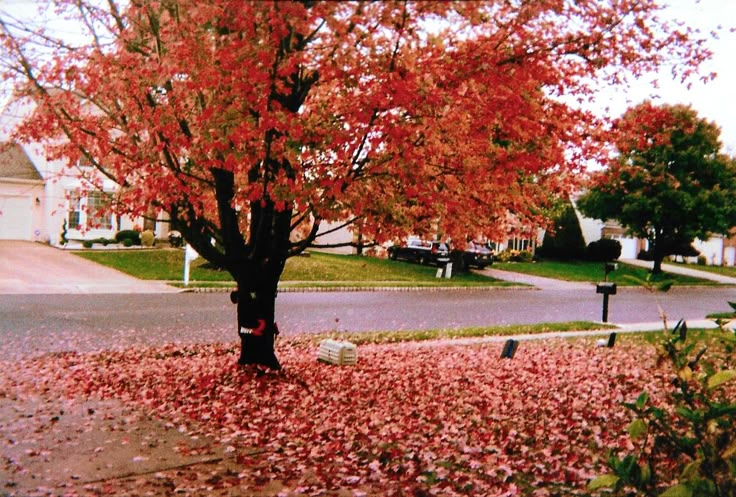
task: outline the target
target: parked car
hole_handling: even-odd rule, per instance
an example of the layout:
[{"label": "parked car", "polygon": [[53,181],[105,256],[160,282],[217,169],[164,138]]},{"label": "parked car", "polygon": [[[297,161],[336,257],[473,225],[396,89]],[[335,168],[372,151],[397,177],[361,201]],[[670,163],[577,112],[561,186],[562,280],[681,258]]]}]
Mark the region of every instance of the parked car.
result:
[{"label": "parked car", "polygon": [[475,267],[479,269],[483,269],[488,266],[492,265],[494,260],[493,253],[485,244],[478,242],[474,242],[470,241],[463,253],[463,260],[466,267]]},{"label": "parked car", "polygon": [[402,260],[424,264],[430,264],[440,266],[450,262],[449,247],[446,243],[437,241],[428,241],[417,239],[410,239],[406,245],[402,246],[392,246],[388,248],[388,255],[391,260]]}]

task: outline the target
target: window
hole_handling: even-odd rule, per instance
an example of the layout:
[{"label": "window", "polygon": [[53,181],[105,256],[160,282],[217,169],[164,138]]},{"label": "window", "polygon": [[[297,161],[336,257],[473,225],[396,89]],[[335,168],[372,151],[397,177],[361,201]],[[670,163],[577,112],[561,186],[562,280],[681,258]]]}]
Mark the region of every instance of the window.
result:
[{"label": "window", "polygon": [[112,229],[112,221],[110,213],[105,210],[109,207],[110,200],[109,195],[104,192],[98,191],[91,191],[83,194],[78,190],[67,190],[68,205],[67,216],[67,224],[69,229],[79,229],[85,227],[96,229]]},{"label": "window", "polygon": [[87,200],[87,208],[89,223],[90,227],[101,229],[112,229],[111,217],[109,212],[105,212],[109,204],[109,196],[103,192],[99,191],[93,191],[88,193]]},{"label": "window", "polygon": [[68,190],[67,192],[68,204],[67,219],[68,229],[78,229],[80,224],[81,212],[81,198],[77,190]]}]

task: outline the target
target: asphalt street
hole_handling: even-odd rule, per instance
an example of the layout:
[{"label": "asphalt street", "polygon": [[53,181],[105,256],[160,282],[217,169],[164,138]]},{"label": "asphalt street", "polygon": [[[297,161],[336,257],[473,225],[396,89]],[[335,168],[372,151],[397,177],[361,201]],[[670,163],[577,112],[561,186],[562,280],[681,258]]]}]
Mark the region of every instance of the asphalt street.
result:
[{"label": "asphalt street", "polygon": [[[47,246],[25,242],[0,242],[0,358],[25,357],[51,351],[79,351],[180,342],[236,341],[235,310],[227,293],[183,293],[159,283],[140,281]],[[533,284],[534,288],[497,288],[486,290],[468,290],[281,293],[277,300],[277,320],[284,335],[315,332],[426,329],[581,320],[600,321],[602,317],[602,296],[595,293],[595,285],[503,274],[490,270],[494,276]],[[728,301],[736,301],[736,285],[673,288],[669,293],[652,294],[641,288],[622,288],[610,299],[609,322],[617,324],[657,322],[660,307],[672,321],[683,317],[688,320],[703,319],[708,313],[729,311]]]},{"label": "asphalt street", "polygon": [[[235,310],[226,293],[178,293],[174,294],[104,294],[0,295],[0,355],[18,357],[51,351],[88,350],[176,342],[204,342],[237,340],[235,329]],[[584,290],[495,289],[491,290],[392,292],[323,292],[281,293],[277,300],[277,318],[283,334],[328,331],[353,331],[423,329],[580,320],[601,321],[602,299],[591,286]],[[665,294],[653,294],[639,288],[624,288],[610,298],[609,321],[617,324],[659,321],[659,305],[670,319],[702,319],[707,313],[729,311],[728,301],[736,301],[736,287],[695,287],[674,289]]]}]

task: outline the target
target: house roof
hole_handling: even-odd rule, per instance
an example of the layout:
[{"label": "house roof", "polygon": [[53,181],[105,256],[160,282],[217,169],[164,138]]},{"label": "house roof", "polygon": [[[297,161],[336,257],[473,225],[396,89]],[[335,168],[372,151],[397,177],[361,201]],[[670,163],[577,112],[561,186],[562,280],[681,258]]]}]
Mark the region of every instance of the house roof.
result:
[{"label": "house roof", "polygon": [[5,178],[27,180],[41,180],[43,179],[21,146],[16,143],[7,142],[5,143],[0,143],[0,178]]}]

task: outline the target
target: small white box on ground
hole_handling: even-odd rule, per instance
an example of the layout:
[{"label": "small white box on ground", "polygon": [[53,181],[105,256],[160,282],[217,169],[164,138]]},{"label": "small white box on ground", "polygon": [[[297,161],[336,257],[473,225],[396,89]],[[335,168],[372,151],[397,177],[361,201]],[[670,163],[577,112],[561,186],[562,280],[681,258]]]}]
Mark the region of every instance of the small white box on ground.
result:
[{"label": "small white box on ground", "polygon": [[349,342],[326,339],[321,342],[318,351],[318,355],[317,360],[338,365],[352,365],[357,363],[357,346]]}]

